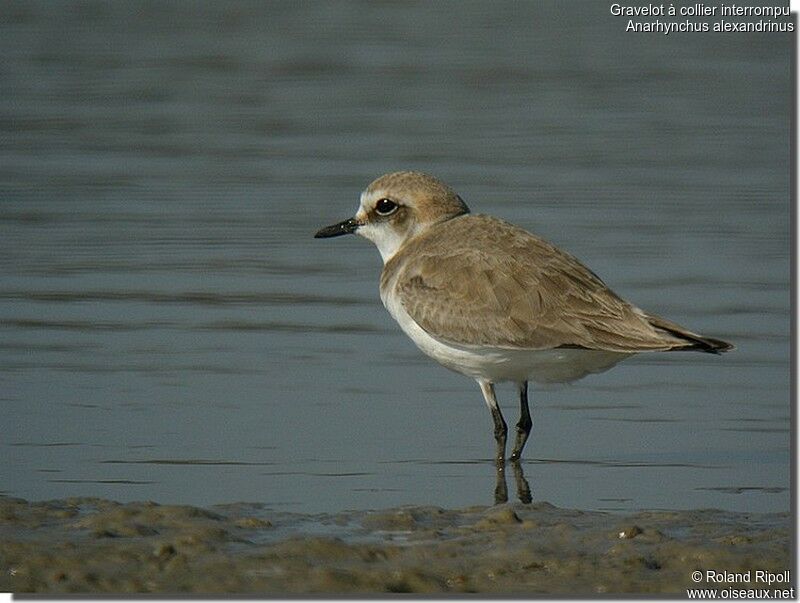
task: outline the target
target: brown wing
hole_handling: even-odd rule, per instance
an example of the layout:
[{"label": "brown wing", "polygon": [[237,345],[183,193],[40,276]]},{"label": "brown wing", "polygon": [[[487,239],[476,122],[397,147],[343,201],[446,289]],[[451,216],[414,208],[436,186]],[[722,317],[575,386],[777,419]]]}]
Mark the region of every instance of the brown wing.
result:
[{"label": "brown wing", "polygon": [[[543,349],[570,347],[626,352],[686,347],[689,342],[664,330],[654,328],[649,317],[614,294],[602,281],[575,258],[536,236],[503,221],[486,216],[463,216],[438,225],[426,234],[412,241],[385,266],[381,287],[393,285],[405,310],[419,325],[433,336],[452,343],[508,348]],[[459,241],[458,248],[448,248],[447,241]]]}]

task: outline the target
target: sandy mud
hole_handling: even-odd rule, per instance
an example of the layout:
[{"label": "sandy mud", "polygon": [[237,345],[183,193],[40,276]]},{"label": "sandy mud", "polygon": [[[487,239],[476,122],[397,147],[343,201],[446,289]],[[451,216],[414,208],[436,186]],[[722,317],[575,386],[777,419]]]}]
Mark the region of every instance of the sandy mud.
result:
[{"label": "sandy mud", "polygon": [[364,511],[312,516],[276,512],[255,504],[230,504],[207,509],[142,502],[122,504],[92,497],[38,502],[0,496],[0,590],[21,593],[319,593],[453,592],[539,594],[672,593],[684,596],[686,588],[731,586],[692,582],[692,571],[751,572],[752,582],[735,584],[739,588],[764,588],[755,581],[755,571],[784,572],[790,568],[790,514],[739,514],[714,510],[656,511],[625,515],[562,509],[543,502],[450,510],[431,507],[410,507],[371,512]]}]

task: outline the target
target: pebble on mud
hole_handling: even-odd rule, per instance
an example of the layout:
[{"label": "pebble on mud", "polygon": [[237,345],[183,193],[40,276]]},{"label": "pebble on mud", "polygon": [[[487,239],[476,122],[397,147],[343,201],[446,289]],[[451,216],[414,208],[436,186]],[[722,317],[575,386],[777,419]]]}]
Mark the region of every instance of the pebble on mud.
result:
[{"label": "pebble on mud", "polygon": [[636,525],[631,526],[627,527],[622,530],[618,532],[618,539],[632,539],[639,535],[643,533],[643,531],[640,527]]}]

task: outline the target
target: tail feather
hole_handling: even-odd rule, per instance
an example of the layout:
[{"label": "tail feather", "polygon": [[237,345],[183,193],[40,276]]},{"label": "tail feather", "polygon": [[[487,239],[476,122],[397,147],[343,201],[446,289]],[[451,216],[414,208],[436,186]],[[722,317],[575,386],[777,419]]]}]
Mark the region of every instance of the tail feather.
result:
[{"label": "tail feather", "polygon": [[736,349],[734,345],[722,340],[699,335],[688,330],[675,323],[654,315],[647,315],[648,322],[656,328],[676,338],[685,342],[685,345],[676,345],[672,350],[693,351],[700,351],[710,353],[719,354]]}]

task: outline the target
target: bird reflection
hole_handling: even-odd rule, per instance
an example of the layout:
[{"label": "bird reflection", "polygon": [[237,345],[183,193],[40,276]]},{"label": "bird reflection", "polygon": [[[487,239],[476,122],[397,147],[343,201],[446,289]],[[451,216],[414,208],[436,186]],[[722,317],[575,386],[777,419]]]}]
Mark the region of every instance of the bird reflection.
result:
[{"label": "bird reflection", "polygon": [[[528,481],[525,479],[523,470],[519,460],[509,462],[514,474],[517,494],[518,499],[524,504],[529,504],[532,500],[531,491]],[[508,502],[508,491],[506,479],[506,465],[501,461],[496,463],[496,483],[494,493],[494,498],[495,504],[502,504]]]}]

